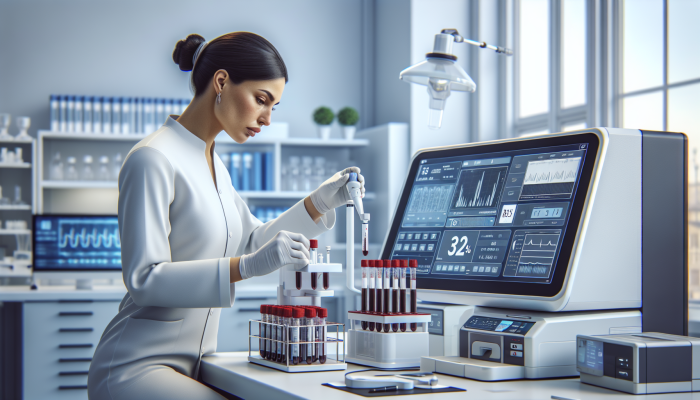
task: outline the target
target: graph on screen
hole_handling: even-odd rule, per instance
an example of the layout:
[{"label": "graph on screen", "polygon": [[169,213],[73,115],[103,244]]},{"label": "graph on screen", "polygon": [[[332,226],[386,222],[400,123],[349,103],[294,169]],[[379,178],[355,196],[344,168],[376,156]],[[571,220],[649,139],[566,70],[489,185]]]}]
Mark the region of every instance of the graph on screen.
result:
[{"label": "graph on screen", "polygon": [[446,212],[449,205],[449,201],[452,189],[452,185],[422,185],[415,188],[411,196],[408,212],[415,213]]},{"label": "graph on screen", "polygon": [[524,176],[523,187],[520,198],[523,200],[528,199],[563,198],[571,197],[578,175],[581,157],[553,159],[535,161],[530,161]]},{"label": "graph on screen", "polygon": [[121,243],[119,235],[118,223],[116,219],[96,219],[92,220],[78,219],[73,220],[69,219],[59,220],[58,233],[58,250],[60,255],[65,257],[82,256],[105,256],[120,255],[121,249]]},{"label": "graph on screen", "polygon": [[554,234],[527,234],[524,239],[520,256],[520,260],[518,264],[516,276],[527,276],[546,277],[551,269],[555,259],[557,246],[559,245],[560,233]]},{"label": "graph on screen", "polygon": [[457,186],[460,190],[456,190],[453,200],[453,209],[491,207],[496,207],[505,181],[507,171],[507,167],[495,167],[491,168],[475,169],[462,170]]}]

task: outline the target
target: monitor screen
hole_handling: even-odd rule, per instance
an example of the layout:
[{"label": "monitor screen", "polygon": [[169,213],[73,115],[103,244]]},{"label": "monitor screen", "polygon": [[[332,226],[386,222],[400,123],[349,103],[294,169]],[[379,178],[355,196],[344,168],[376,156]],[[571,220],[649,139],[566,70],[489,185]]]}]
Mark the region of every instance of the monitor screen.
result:
[{"label": "monitor screen", "polygon": [[79,215],[35,215],[33,229],[33,265],[35,271],[96,271],[121,270],[121,246],[117,216]]},{"label": "monitor screen", "polygon": [[431,150],[418,154],[413,161],[382,255],[384,259],[418,259],[418,288],[470,292],[554,296],[561,290],[592,173],[599,144],[596,134],[589,133],[466,147]]}]

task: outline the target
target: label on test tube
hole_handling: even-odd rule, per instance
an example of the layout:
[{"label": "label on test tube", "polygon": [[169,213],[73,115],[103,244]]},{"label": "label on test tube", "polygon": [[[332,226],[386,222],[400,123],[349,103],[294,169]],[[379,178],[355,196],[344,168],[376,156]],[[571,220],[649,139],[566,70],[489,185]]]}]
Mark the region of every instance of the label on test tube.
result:
[{"label": "label on test tube", "polygon": [[[290,342],[299,342],[299,327],[291,327],[290,330]],[[298,345],[293,345],[292,348],[292,352],[291,357],[297,357],[299,356],[299,352]]]}]

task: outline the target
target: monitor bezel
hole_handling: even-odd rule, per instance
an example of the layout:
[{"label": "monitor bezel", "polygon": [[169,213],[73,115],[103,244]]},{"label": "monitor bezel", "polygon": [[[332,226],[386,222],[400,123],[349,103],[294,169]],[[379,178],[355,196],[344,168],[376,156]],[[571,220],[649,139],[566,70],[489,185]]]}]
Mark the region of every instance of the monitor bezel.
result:
[{"label": "monitor bezel", "polygon": [[94,218],[118,218],[118,215],[114,214],[34,214],[32,217],[32,263],[33,271],[38,272],[43,272],[48,273],[55,272],[59,273],[64,272],[86,272],[90,273],[122,271],[122,268],[102,268],[98,269],[90,268],[53,268],[49,269],[45,268],[37,268],[35,264],[36,238],[36,222],[37,218],[46,217],[73,218],[83,218],[87,217]]},{"label": "monitor bezel", "polygon": [[523,138],[507,141],[471,144],[444,148],[426,149],[416,154],[411,163],[381,255],[382,259],[390,259],[393,246],[403,217],[398,212],[406,207],[420,163],[424,160],[460,156],[478,155],[526,149],[535,149],[583,143],[587,143],[588,147],[575,196],[571,208],[571,212],[552,280],[549,284],[543,283],[511,282],[484,279],[464,280],[434,279],[418,276],[416,285],[417,289],[433,291],[460,293],[471,293],[528,296],[552,298],[560,294],[564,287],[574,253],[574,249],[591,185],[600,152],[601,139],[595,132],[589,132],[552,136],[540,136],[532,138]]}]

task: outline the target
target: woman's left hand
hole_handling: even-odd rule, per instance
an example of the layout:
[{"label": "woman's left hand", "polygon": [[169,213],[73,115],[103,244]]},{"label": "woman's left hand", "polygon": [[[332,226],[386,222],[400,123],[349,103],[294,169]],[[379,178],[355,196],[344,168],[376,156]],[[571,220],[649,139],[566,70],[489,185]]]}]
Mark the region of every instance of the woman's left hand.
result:
[{"label": "woman's left hand", "polygon": [[365,193],[364,178],[360,173],[360,167],[349,167],[335,174],[323,183],[309,196],[314,206],[319,213],[324,214],[336,208],[346,204],[351,198],[345,186],[349,179],[349,175],[352,171],[358,174],[358,181],[361,185],[361,191],[363,198]]}]

